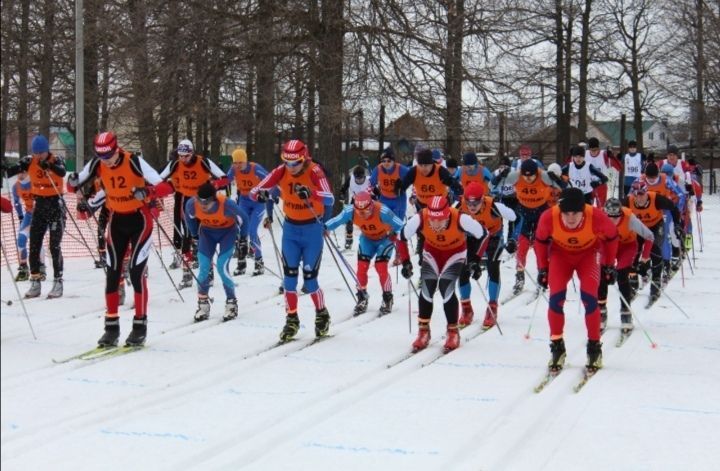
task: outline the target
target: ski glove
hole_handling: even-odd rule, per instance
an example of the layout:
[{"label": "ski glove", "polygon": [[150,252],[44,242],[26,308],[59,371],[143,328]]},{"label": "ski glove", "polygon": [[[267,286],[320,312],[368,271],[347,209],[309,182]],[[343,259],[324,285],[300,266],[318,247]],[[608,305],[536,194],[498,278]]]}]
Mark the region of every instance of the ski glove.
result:
[{"label": "ski glove", "polygon": [[257,192],[257,196],[256,199],[258,202],[266,202],[269,198],[269,194],[268,190],[267,190],[262,189]]},{"label": "ski glove", "polygon": [[537,276],[537,282],[540,288],[547,290],[548,288],[548,270],[546,269],[540,269]]},{"label": "ski glove", "polygon": [[478,280],[481,277],[483,269],[481,264],[480,261],[475,260],[470,262],[469,261],[468,267],[469,273],[470,271],[470,275],[474,280]]},{"label": "ski glove", "polygon": [[132,193],[134,198],[138,200],[143,200],[147,197],[149,193],[147,189],[144,187],[140,187],[138,188],[134,188]]},{"label": "ski glove", "polygon": [[270,229],[273,221],[270,218],[266,217],[263,221],[263,228],[268,229]]},{"label": "ski glove", "polygon": [[645,260],[643,261],[641,260],[638,265],[638,274],[641,276],[646,276],[650,268],[650,260]]},{"label": "ski glove", "polygon": [[602,185],[602,182],[597,180],[593,180],[595,181],[591,181],[590,186],[594,189]]},{"label": "ski glove", "polygon": [[298,184],[295,187],[295,192],[301,199],[305,200],[309,199],[311,195],[311,191],[307,186]]},{"label": "ski glove", "polygon": [[80,212],[87,213],[91,213],[91,209],[87,201],[83,199],[78,201],[76,207],[77,211]]},{"label": "ski glove", "polygon": [[379,188],[377,186],[373,186],[375,187],[372,187],[372,193],[375,199],[379,198],[381,196],[381,192]]},{"label": "ski glove", "polygon": [[682,227],[676,226],[674,229],[675,236],[676,236],[678,240],[682,243],[684,240],[684,235],[685,235],[683,230]]},{"label": "ski glove", "polygon": [[601,268],[603,278],[605,282],[609,285],[615,284],[617,277],[617,270],[612,266],[606,265]]},{"label": "ski glove", "polygon": [[509,239],[506,244],[505,247],[506,251],[510,254],[514,254],[516,252],[517,248],[517,242],[513,239]]},{"label": "ski glove", "polygon": [[50,161],[49,163],[47,159],[41,159],[40,161],[39,159],[38,165],[39,165],[41,169],[46,170],[50,168]]},{"label": "ski glove", "polygon": [[510,171],[510,167],[506,166],[503,166],[503,168],[498,170],[497,176],[504,179],[505,178],[509,175]]},{"label": "ski glove", "polygon": [[696,204],[696,211],[698,212],[702,212],[703,210],[703,205],[702,201],[698,200]]},{"label": "ski glove", "polygon": [[67,185],[74,188],[78,187],[79,183],[79,176],[77,172],[72,172],[68,177],[67,181]]},{"label": "ski glove", "polygon": [[402,266],[401,273],[404,278],[409,279],[412,277],[413,273],[413,268],[412,264],[410,260],[405,260],[407,261],[402,262]]}]

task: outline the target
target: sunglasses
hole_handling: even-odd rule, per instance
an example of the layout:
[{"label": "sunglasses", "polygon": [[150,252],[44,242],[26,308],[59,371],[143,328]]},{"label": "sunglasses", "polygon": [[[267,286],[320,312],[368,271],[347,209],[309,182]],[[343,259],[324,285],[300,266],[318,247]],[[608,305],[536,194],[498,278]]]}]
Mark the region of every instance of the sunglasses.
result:
[{"label": "sunglasses", "polygon": [[381,159],[381,163],[391,163],[394,161],[391,159]]},{"label": "sunglasses", "polygon": [[284,164],[289,168],[295,168],[303,164],[304,162],[303,158],[299,160],[291,161],[284,161]]},{"label": "sunglasses", "polygon": [[213,203],[215,200],[216,202],[216,197],[212,196],[214,197],[204,198],[197,198],[199,203],[203,205],[207,205]]},{"label": "sunglasses", "polygon": [[478,199],[474,199],[472,200],[466,200],[466,204],[469,206],[477,206],[481,204],[482,202],[483,201]]}]

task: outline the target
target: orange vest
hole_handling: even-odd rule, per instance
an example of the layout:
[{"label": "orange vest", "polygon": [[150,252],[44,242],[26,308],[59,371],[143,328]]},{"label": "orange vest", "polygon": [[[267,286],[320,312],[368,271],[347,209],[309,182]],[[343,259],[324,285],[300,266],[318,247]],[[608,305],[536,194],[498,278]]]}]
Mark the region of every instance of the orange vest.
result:
[{"label": "orange vest", "polygon": [[34,207],[34,200],[32,194],[32,189],[23,189],[20,180],[16,180],[15,184],[16,190],[18,196],[22,201],[26,212],[32,212]]},{"label": "orange vest", "polygon": [[598,238],[593,229],[593,210],[592,206],[586,204],[584,208],[584,217],[578,228],[571,230],[564,227],[561,221],[561,212],[559,206],[551,207],[552,215],[552,238],[553,244],[567,251],[574,252],[580,252],[592,248],[597,242]]},{"label": "orange vest", "polygon": [[196,196],[198,188],[203,184],[207,182],[211,179],[211,174],[202,165],[203,155],[196,154],[193,164],[188,165],[180,160],[171,177],[175,191],[180,193],[188,197]]},{"label": "orange vest", "polygon": [[646,227],[651,228],[660,222],[663,218],[662,212],[655,207],[656,192],[650,191],[648,193],[649,203],[646,208],[638,208],[635,203],[636,199],[635,195],[630,195],[628,198],[630,210],[635,214]]},{"label": "orange vest", "polygon": [[470,212],[465,199],[462,200],[460,211],[469,215],[474,219],[483,225],[483,226],[488,232],[490,236],[494,235],[502,230],[503,224],[502,218],[492,214],[492,210],[493,198],[488,196],[483,196],[483,209],[476,214]]},{"label": "orange vest", "polygon": [[[41,196],[45,197],[52,196],[56,196],[64,193],[64,179],[50,170],[46,171],[39,166],[39,158],[32,157],[28,170],[31,182],[31,193],[36,196]],[[54,156],[50,153],[48,160],[54,160]]]},{"label": "orange vest", "polygon": [[234,173],[235,180],[237,187],[238,193],[244,196],[247,196],[252,188],[258,185],[261,180],[254,171],[255,163],[252,162],[248,164],[249,168],[248,173],[238,171]]},{"label": "orange vest", "polygon": [[418,169],[416,172],[414,186],[418,202],[423,205],[426,205],[433,196],[446,196],[448,193],[448,187],[440,181],[439,173],[440,165],[434,163],[434,170],[430,174],[430,176],[423,176]]},{"label": "orange vest", "polygon": [[395,164],[391,174],[386,174],[381,166],[378,170],[378,186],[382,196],[389,198],[397,198],[397,193],[395,189],[396,182],[400,179],[400,164]]},{"label": "orange vest", "polygon": [[[304,185],[312,190],[316,188],[310,176],[317,164],[313,162],[309,162],[302,172],[296,176],[291,175],[289,171],[284,172],[277,185],[280,190],[283,201],[283,210],[287,218],[292,221],[301,222],[310,222],[323,215],[324,211],[322,201],[312,197],[305,201],[295,194],[294,189],[296,184]],[[313,207],[314,213],[306,207],[306,203]]]},{"label": "orange vest", "polygon": [[120,152],[120,163],[115,167],[111,168],[106,166],[102,163],[98,165],[98,172],[106,193],[106,200],[105,204],[110,210],[122,213],[129,213],[137,210],[146,204],[144,201],[136,199],[132,194],[133,188],[139,188],[147,186],[144,177],[136,174],[131,165],[131,153],[121,150]]},{"label": "orange vest", "polygon": [[368,239],[375,240],[379,240],[385,237],[392,229],[390,226],[382,221],[380,216],[381,212],[381,204],[377,202],[373,202],[373,211],[371,216],[367,219],[363,218],[357,211],[354,211],[353,216],[353,224],[360,228],[362,232]]},{"label": "orange vest", "polygon": [[431,229],[428,222],[428,209],[424,208],[421,213],[422,220],[423,222],[421,232],[425,240],[425,244],[435,249],[447,251],[454,251],[461,248],[465,249],[466,239],[464,231],[460,227],[459,222],[460,212],[455,208],[450,208],[450,215],[448,227],[441,232],[437,232]]},{"label": "orange vest", "polygon": [[202,208],[196,197],[194,201],[195,211],[195,216],[199,221],[201,226],[202,226],[214,229],[224,228],[228,228],[234,225],[236,221],[235,218],[224,215],[224,203],[226,199],[226,196],[222,194],[217,195],[218,204],[213,212],[205,212]]},{"label": "orange vest", "polygon": [[634,242],[637,240],[637,234],[630,229],[630,219],[633,213],[629,208],[622,207],[622,217],[620,221],[616,227],[617,227],[619,238],[619,244],[626,244]]},{"label": "orange vest", "polygon": [[476,182],[480,184],[483,188],[485,194],[489,193],[489,188],[487,183],[484,177],[484,166],[479,165],[478,170],[476,175],[469,175],[463,170],[461,173],[461,184],[463,188],[467,188],[467,185],[472,182]]},{"label": "orange vest", "polygon": [[523,206],[531,209],[538,208],[547,203],[549,199],[549,187],[544,183],[540,177],[540,173],[538,171],[537,178],[531,183],[527,183],[521,175],[515,184],[517,200]]}]

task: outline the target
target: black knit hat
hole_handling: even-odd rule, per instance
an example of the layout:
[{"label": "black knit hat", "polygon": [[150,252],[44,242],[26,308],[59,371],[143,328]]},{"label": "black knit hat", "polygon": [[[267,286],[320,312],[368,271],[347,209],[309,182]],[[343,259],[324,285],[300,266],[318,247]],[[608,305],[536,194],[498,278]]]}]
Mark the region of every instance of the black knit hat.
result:
[{"label": "black knit hat", "polygon": [[534,159],[529,159],[522,162],[520,169],[521,175],[528,176],[537,175],[538,166]]},{"label": "black knit hat", "polygon": [[197,196],[199,200],[204,201],[212,200],[216,199],[216,194],[217,190],[213,184],[209,182],[206,182],[198,188]]},{"label": "black knit hat", "polygon": [[653,178],[659,175],[659,170],[658,165],[653,162],[649,162],[651,163],[648,163],[645,169],[645,174],[648,178],[649,177]]},{"label": "black knit hat", "polygon": [[422,149],[417,155],[417,164],[421,165],[432,164],[434,163],[432,152],[430,149]]},{"label": "black knit hat", "polygon": [[585,198],[583,192],[578,188],[571,187],[562,190],[559,200],[559,207],[561,212],[580,212],[584,210],[585,204]]}]

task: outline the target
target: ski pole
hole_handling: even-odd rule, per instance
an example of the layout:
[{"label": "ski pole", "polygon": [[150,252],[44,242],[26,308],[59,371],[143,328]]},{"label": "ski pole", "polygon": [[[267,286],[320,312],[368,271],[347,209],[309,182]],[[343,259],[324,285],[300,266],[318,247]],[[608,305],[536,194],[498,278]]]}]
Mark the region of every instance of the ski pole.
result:
[{"label": "ski pole", "polygon": [[333,244],[331,240],[329,240],[329,236],[325,235],[328,241],[331,246],[335,251],[339,257],[343,262],[344,265],[352,276],[357,285],[359,283],[356,273],[352,267],[346,259],[342,254],[338,247]]},{"label": "ski pole", "polygon": [[187,260],[186,261],[179,249],[175,248],[172,240],[167,233],[160,223],[157,217],[151,212],[150,213],[152,218],[155,223],[161,232],[165,237],[168,241],[173,250],[175,255],[178,256],[182,263],[187,268],[191,275],[198,285],[201,284],[199,280],[192,270],[191,266]]},{"label": "ski pole", "polygon": [[408,282],[408,318],[409,332],[412,333],[412,316],[411,309],[412,311],[411,304],[412,306],[411,286],[414,290],[414,285],[413,287],[412,282],[409,277],[407,280]]},{"label": "ski pole", "polygon": [[480,284],[479,280],[475,280],[476,283],[485,301],[488,305],[488,309],[489,309],[494,322],[498,330],[501,335],[504,335],[498,321],[497,316],[495,312],[495,309],[490,306],[489,300],[483,288]]},{"label": "ski pole", "polygon": [[623,295],[618,286],[616,285],[617,290],[621,300],[624,305],[628,310],[633,318],[637,321],[651,345],[651,348],[657,348],[657,344],[650,336],[648,332],[642,323],[639,318],[632,310],[629,303]]},{"label": "ski pole", "polygon": [[[538,306],[539,306],[540,296],[538,296],[536,300],[527,330],[524,337],[527,339],[530,339],[530,334]],[[543,295],[544,297],[544,293],[543,291]]]},{"label": "ski pole", "polygon": [[185,301],[173,279],[162,258],[161,251],[160,253],[151,240],[151,244],[153,249],[157,256],[163,269],[166,273],[171,282],[171,284],[177,293],[183,303],[185,303]]},{"label": "ski pole", "polygon": [[652,279],[650,281],[652,285],[656,287],[660,292],[662,294],[666,296],[668,300],[670,300],[673,305],[687,318],[689,319],[690,317],[670,296],[666,293],[664,289],[660,288]]},{"label": "ski pole", "polygon": [[[4,246],[0,242],[0,249],[2,252],[3,257],[5,261],[6,267],[10,275],[11,280],[17,293],[19,299],[25,316],[31,331],[33,337],[36,341],[37,338],[28,313],[22,296],[15,280],[15,276],[9,262]],[[7,301],[7,305],[11,305],[11,301]]]},{"label": "ski pole", "polygon": [[[339,263],[331,247],[330,252],[330,253],[342,277],[344,282],[350,293],[355,303],[357,303],[357,299],[342,269],[341,268]],[[327,239],[325,239],[326,241],[327,243]]]},{"label": "ski pole", "polygon": [[703,235],[701,217],[700,212],[696,212],[696,216],[698,229],[698,233],[701,246],[700,247],[700,252],[702,253],[704,248],[703,239]]}]

